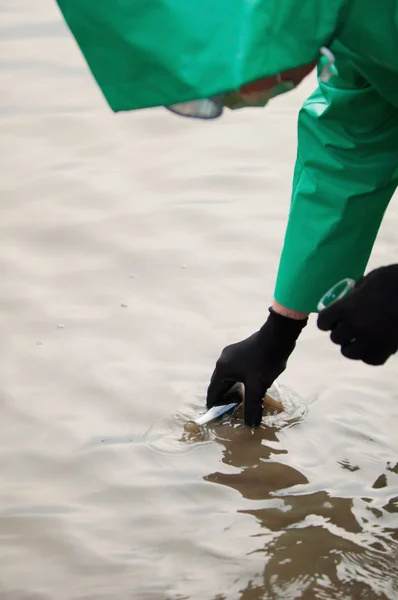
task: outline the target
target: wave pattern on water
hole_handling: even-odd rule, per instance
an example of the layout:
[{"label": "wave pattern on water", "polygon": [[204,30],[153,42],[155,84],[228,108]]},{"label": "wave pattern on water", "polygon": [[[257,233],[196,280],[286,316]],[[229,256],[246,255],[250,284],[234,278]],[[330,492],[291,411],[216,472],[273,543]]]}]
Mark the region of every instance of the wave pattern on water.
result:
[{"label": "wave pattern on water", "polygon": [[[1,598],[11,600],[267,600],[279,599],[394,600],[398,595],[398,477],[396,357],[379,370],[345,360],[312,321],[305,330],[282,378],[271,392],[285,402],[285,414],[264,416],[262,426],[254,433],[244,426],[241,416],[208,428],[204,439],[186,439],[183,422],[204,410],[206,388],[216,359],[224,345],[248,336],[264,322],[271,297],[289,208],[291,175],[296,152],[296,122],[299,105],[315,83],[310,80],[263,111],[240,111],[210,124],[185,121],[161,109],[115,115],[108,109],[53,3],[42,0],[0,0],[1,137],[0,210],[0,372],[2,407],[0,426],[0,518]],[[392,203],[369,266],[388,263],[396,254],[397,209]]]}]

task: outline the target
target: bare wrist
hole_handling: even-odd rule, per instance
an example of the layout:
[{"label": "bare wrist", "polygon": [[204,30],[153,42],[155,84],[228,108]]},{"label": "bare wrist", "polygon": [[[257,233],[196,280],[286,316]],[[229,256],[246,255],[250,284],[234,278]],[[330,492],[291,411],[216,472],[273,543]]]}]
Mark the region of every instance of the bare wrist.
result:
[{"label": "bare wrist", "polygon": [[295,311],[288,308],[280,304],[275,300],[273,300],[272,307],[273,311],[286,317],[296,320],[302,320],[308,317],[310,313],[304,312]]}]

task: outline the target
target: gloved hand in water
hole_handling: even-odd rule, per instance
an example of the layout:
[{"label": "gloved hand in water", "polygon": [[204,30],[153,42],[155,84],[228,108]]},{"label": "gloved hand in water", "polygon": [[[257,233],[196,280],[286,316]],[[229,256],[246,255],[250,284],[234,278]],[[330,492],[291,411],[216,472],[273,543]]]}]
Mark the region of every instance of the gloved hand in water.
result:
[{"label": "gloved hand in water", "polygon": [[244,419],[246,424],[250,426],[257,426],[261,423],[264,396],[267,390],[285,369],[287,361],[295,346],[296,341],[307,322],[307,318],[299,320],[289,318],[277,313],[271,307],[269,317],[261,329],[243,341],[227,346],[222,352],[212,376],[207,394],[207,409],[219,404],[223,404],[223,399],[227,391],[237,382],[243,383],[245,387]]},{"label": "gloved hand in water", "polygon": [[385,267],[377,268],[358,281],[350,294],[319,313],[318,320],[318,327],[323,331],[331,330],[331,340],[341,346],[341,352],[345,357],[356,360],[361,360],[370,365],[380,365],[385,363],[388,357],[398,351],[398,265],[391,265]]}]

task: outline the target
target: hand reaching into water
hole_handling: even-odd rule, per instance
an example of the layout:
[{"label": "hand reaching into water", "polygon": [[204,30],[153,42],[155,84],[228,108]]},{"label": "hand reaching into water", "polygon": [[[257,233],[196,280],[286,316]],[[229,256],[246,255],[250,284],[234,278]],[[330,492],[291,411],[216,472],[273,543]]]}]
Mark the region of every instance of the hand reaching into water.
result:
[{"label": "hand reaching into water", "polygon": [[244,383],[245,389],[244,417],[246,425],[257,426],[261,423],[264,396],[267,390],[285,369],[288,359],[294,348],[298,337],[307,323],[307,319],[293,319],[277,313],[271,307],[269,317],[261,329],[243,341],[227,346],[222,352],[212,376],[207,394],[207,409],[224,402],[224,394],[237,382]]}]

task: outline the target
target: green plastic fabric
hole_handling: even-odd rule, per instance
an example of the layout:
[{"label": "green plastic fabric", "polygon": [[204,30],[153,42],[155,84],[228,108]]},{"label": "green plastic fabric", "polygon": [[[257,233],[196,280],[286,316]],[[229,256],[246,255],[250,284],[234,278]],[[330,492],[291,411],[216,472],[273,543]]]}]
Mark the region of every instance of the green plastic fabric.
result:
[{"label": "green plastic fabric", "polygon": [[299,2],[288,0],[57,0],[61,11],[108,103],[115,112],[157,106],[167,106],[180,102],[198,99],[234,90],[251,81],[317,60],[319,47],[328,42],[333,34],[345,0],[310,0]]},{"label": "green plastic fabric", "polygon": [[[298,130],[298,152],[294,175],[291,207],[275,291],[276,300],[290,309],[305,312],[316,312],[319,300],[334,285],[346,277],[358,279],[364,272],[385,211],[398,183],[398,1],[387,0],[382,8],[369,0],[356,0],[351,2],[351,9],[340,34],[331,47],[335,54],[338,74],[327,83],[318,82],[320,86],[305,103],[299,115]],[[397,261],[393,255],[390,262]]]},{"label": "green plastic fabric", "polygon": [[328,84],[320,84],[319,88],[305,103],[299,116],[298,137],[299,150],[295,169],[291,207],[275,292],[276,300],[291,309],[306,312],[314,312],[321,297],[335,284],[345,277],[358,279],[364,272],[384,213],[398,183],[398,111],[381,98],[372,88],[352,89],[340,89],[333,80]]},{"label": "green plastic fabric", "polygon": [[161,106],[202,98],[237,89],[245,83],[317,60],[321,45],[328,45],[335,54],[338,74],[327,83],[322,83],[305,103],[299,115],[297,163],[295,169],[291,207],[275,292],[276,299],[286,307],[303,312],[316,311],[318,302],[325,292],[343,278],[357,279],[364,271],[385,210],[398,182],[398,0],[301,0],[106,0],[57,0],[62,12],[91,70],[111,108],[115,111]]}]

